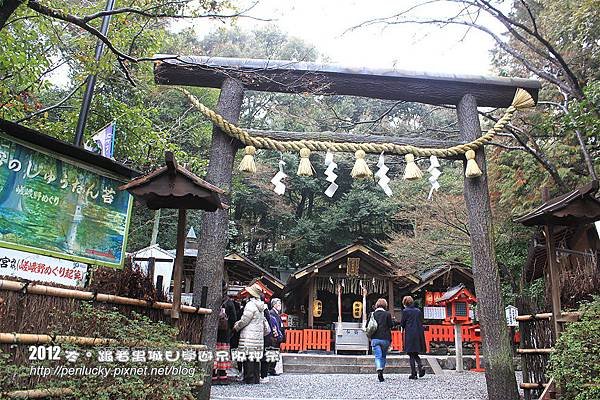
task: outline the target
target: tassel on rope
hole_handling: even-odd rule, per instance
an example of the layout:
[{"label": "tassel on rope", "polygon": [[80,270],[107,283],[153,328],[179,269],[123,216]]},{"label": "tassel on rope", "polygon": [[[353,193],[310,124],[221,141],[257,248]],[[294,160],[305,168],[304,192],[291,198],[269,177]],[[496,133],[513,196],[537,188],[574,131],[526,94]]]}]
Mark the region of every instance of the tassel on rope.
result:
[{"label": "tassel on rope", "polygon": [[535,102],[532,96],[524,89],[518,88],[516,91],[512,104],[513,107],[518,110],[535,106]]},{"label": "tassel on rope", "polygon": [[365,160],[366,153],[362,150],[357,150],[355,153],[356,160],[353,168],[351,172],[351,176],[356,179],[368,178],[372,176],[372,173],[367,164]]},{"label": "tassel on rope", "polygon": [[412,154],[406,154],[405,157],[406,162],[406,166],[404,174],[403,179],[408,180],[414,180],[422,178],[422,172],[418,167],[415,162],[414,155]]},{"label": "tassel on rope", "polygon": [[245,154],[239,166],[239,171],[251,173],[256,173],[256,167],[255,162],[253,157],[257,149],[253,146],[245,146]]},{"label": "tassel on rope", "polygon": [[313,174],[313,168],[310,162],[310,161],[309,157],[311,152],[308,148],[302,148],[300,151],[300,155],[301,157],[297,173],[298,176],[312,176]]},{"label": "tassel on rope", "polygon": [[482,175],[482,172],[478,166],[475,160],[475,152],[472,150],[468,150],[465,154],[466,160],[467,158],[467,163],[465,171],[465,176],[468,178],[474,178],[478,177]]}]

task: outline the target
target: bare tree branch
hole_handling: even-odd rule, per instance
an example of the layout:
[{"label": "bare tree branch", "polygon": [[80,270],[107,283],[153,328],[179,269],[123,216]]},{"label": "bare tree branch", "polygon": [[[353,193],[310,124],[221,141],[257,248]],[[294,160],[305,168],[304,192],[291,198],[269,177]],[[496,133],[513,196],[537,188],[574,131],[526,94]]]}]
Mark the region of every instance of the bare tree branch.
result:
[{"label": "bare tree branch", "polygon": [[84,81],[72,89],[66,96],[57,103],[51,106],[46,107],[41,109],[22,118],[14,122],[21,123],[43,113],[59,107],[72,97],[85,83],[87,81]]},{"label": "bare tree branch", "polygon": [[181,0],[168,2],[144,9],[132,7],[126,7],[110,10],[111,11],[105,10],[81,17],[81,20],[86,23],[98,18],[126,13],[140,15],[149,18],[164,18],[187,19],[210,18],[218,19],[223,18],[239,18],[237,17],[247,18],[260,21],[268,22],[272,20],[252,16],[244,14],[254,9],[258,2],[257,1],[247,8],[241,11],[229,14],[209,13],[197,15],[188,15],[176,13],[160,12],[151,12],[154,10],[172,5],[175,6],[179,5],[184,6],[192,1],[190,0]]}]

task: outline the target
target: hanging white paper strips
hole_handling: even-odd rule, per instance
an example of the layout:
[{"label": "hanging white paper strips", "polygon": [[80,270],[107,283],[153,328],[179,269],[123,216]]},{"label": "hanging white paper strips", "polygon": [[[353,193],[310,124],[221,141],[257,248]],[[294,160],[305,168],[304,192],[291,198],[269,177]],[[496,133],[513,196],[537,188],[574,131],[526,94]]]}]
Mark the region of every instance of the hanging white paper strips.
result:
[{"label": "hanging white paper strips", "polygon": [[430,165],[428,171],[430,174],[429,180],[431,184],[431,188],[428,196],[428,200],[432,200],[433,192],[439,190],[440,186],[438,179],[442,172],[438,169],[440,165],[437,157],[432,155],[430,158]]},{"label": "hanging white paper strips", "polygon": [[392,196],[393,192],[389,186],[390,178],[386,175],[389,169],[385,164],[384,153],[382,152],[379,157],[377,165],[379,169],[374,176],[378,179],[378,183],[382,188],[387,196]]},{"label": "hanging white paper strips", "polygon": [[337,164],[333,160],[333,154],[328,150],[325,157],[325,164],[327,167],[324,173],[327,177],[326,179],[330,184],[324,193],[330,198],[334,195],[337,190],[339,186],[335,182],[338,176],[332,171],[337,168]]},{"label": "hanging white paper strips", "polygon": [[283,195],[285,192],[286,187],[282,180],[288,176],[283,172],[283,167],[285,166],[285,162],[283,160],[279,160],[279,170],[276,175],[272,178],[271,183],[275,186],[273,190],[274,190],[275,193],[279,195]]}]

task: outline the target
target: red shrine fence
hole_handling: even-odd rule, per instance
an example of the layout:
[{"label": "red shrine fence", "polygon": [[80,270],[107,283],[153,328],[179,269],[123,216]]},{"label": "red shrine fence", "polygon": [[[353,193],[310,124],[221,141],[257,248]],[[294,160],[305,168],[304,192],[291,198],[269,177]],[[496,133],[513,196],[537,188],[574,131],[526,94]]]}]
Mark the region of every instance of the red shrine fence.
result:
[{"label": "red shrine fence", "polygon": [[[335,331],[322,329],[305,329],[301,330],[293,329],[288,329],[286,332],[286,342],[281,344],[281,352],[296,352],[310,350],[317,350],[330,351],[333,346],[333,341],[335,337]],[[454,343],[454,325],[426,325],[425,335],[426,349],[429,354],[432,342]],[[461,325],[463,342],[470,342],[474,344],[477,351],[481,341],[478,324],[470,324],[466,325]],[[400,351],[403,349],[404,331],[392,330],[392,349]]]}]

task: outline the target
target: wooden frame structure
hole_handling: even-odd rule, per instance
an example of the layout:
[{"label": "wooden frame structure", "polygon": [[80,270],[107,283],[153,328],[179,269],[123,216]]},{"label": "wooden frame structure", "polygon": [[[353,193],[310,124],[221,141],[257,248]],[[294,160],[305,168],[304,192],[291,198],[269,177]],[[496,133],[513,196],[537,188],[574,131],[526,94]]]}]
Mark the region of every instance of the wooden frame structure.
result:
[{"label": "wooden frame structure", "polygon": [[[600,200],[595,196],[599,188],[599,182],[595,180],[584,186],[557,197],[549,198],[548,188],[544,188],[542,194],[543,204],[527,214],[515,219],[515,222],[519,222],[527,226],[538,226],[542,227],[544,237],[545,257],[537,257],[536,253],[540,249],[533,248],[530,260],[542,259],[542,272],[546,273],[547,278],[546,282],[550,289],[552,305],[552,313],[518,316],[517,320],[522,324],[545,320],[550,320],[553,326],[554,340],[549,342],[555,344],[560,336],[564,323],[575,321],[579,318],[579,313],[563,313],[561,302],[561,284],[560,280],[561,264],[559,254],[563,252],[580,253],[556,245],[563,242],[566,236],[573,235],[572,229],[582,232],[590,224],[600,220]],[[529,372],[529,362],[526,358],[523,362],[524,382],[521,387],[528,391],[538,391],[545,387],[540,399],[554,398],[549,393],[555,394],[555,386],[552,380],[546,384],[545,368],[534,368]],[[518,353],[525,357],[540,357],[540,355],[550,355],[553,351],[553,347],[540,348],[538,344],[537,348],[518,348]],[[542,382],[526,382],[537,378]],[[531,398],[531,392],[528,392],[526,398]],[[534,268],[533,274],[537,273]],[[534,367],[538,364],[532,363]]]},{"label": "wooden frame structure", "polygon": [[514,220],[528,226],[543,226],[546,245],[546,257],[550,282],[552,302],[552,317],[554,326],[555,340],[560,336],[562,322],[569,322],[562,319],[560,288],[560,275],[555,236],[556,227],[573,226],[582,226],[600,220],[600,200],[595,197],[599,187],[599,182],[595,180],[586,185],[561,196],[550,199],[547,188],[543,191],[542,196],[544,203],[531,212]]},{"label": "wooden frame structure", "polygon": [[[340,66],[288,61],[258,60],[212,57],[177,57],[156,63],[155,68],[155,79],[158,84],[221,87],[221,92],[216,112],[235,125],[239,119],[244,90],[292,93],[335,94],[456,106],[461,142],[467,143],[482,136],[477,106],[509,107],[518,88],[523,88],[537,101],[540,82],[533,80],[432,74],[408,72],[345,68]],[[492,237],[492,223],[484,147],[475,150],[475,161],[481,168],[483,176],[464,180],[464,194],[467,207],[475,285],[480,303],[480,319],[482,327],[483,354],[487,361],[486,380],[490,400],[517,399],[518,393],[510,354],[510,345],[506,327],[503,323],[504,310],[500,303],[501,295],[500,284]],[[223,275],[222,255],[226,249],[228,218],[226,213],[218,212],[206,216],[203,222],[203,247],[199,253],[196,275],[195,297],[199,305],[204,305],[202,299],[210,299],[206,306],[218,310],[217,300]],[[234,157],[241,144],[232,140],[218,128],[214,126],[210,160],[206,179],[216,185],[230,191]],[[217,311],[208,317],[202,329],[209,348],[216,344]],[[369,136],[354,135],[353,142],[370,141]],[[210,386],[206,385],[200,394],[204,399],[210,395]],[[447,147],[423,138],[422,143],[431,143],[430,147]],[[409,144],[410,138],[400,138],[402,142]]]}]

